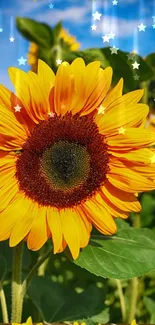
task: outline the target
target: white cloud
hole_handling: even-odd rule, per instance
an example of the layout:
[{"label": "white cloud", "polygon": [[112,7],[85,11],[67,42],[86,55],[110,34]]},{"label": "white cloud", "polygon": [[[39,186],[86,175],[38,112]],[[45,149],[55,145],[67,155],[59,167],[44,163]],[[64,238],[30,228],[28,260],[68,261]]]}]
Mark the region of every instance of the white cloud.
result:
[{"label": "white cloud", "polygon": [[[142,21],[139,19],[135,20],[131,20],[120,18],[109,16],[104,16],[104,20],[103,18],[99,23],[96,31],[94,32],[102,35],[110,33],[111,31],[115,33],[117,38],[118,37],[125,38],[133,35],[136,29],[138,32],[138,25],[140,25]],[[145,24],[148,26],[149,25],[151,25],[152,20],[148,19],[150,20],[145,20]]]},{"label": "white cloud", "polygon": [[90,10],[90,5],[89,7],[87,6],[83,7],[75,6],[73,7],[69,7],[65,9],[61,10],[60,9],[56,9],[53,11],[49,10],[44,13],[39,14],[35,16],[35,19],[38,21],[43,21],[47,23],[47,24],[54,25],[59,21],[61,20],[64,21],[69,21],[73,23],[79,23],[81,24],[90,19],[87,16]]}]

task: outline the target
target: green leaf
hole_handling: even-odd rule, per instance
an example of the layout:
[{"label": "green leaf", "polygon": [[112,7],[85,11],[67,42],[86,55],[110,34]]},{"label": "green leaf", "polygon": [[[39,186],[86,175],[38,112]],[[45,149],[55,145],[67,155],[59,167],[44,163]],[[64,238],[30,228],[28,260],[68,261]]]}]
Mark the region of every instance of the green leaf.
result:
[{"label": "green leaf", "polygon": [[152,299],[148,297],[144,297],[143,300],[146,307],[149,313],[152,314],[155,310],[155,303]]},{"label": "green leaf", "polygon": [[5,261],[4,255],[3,257],[0,253],[0,282],[2,282],[5,276],[7,268],[6,259]]},{"label": "green leaf", "polygon": [[125,229],[128,228],[126,229],[130,228],[129,222],[128,224],[125,220],[118,218],[117,219],[116,217],[115,222],[117,226],[118,231],[122,229]]},{"label": "green leaf", "polygon": [[155,311],[154,311],[151,316],[150,323],[151,324],[155,324]]},{"label": "green leaf", "polygon": [[[146,61],[150,66],[151,67],[154,69],[155,69],[155,53],[153,53],[149,54],[146,58]],[[155,75],[154,76],[155,78]]]},{"label": "green leaf", "polygon": [[153,196],[149,193],[150,194],[146,193],[142,196],[141,205],[142,203],[142,210],[140,214],[141,218],[140,217],[141,222],[141,226],[145,227],[151,224],[151,223],[154,218],[155,210],[155,201]]},{"label": "green leaf", "polygon": [[[4,242],[0,242],[0,256],[2,255],[6,262],[8,272],[9,271],[12,269],[13,248],[9,247],[9,242],[7,241],[2,241]],[[31,262],[31,258],[30,253],[27,248],[25,243],[24,248],[24,252],[23,257],[24,255],[23,262],[23,268],[26,269],[28,268]]]},{"label": "green leaf", "polygon": [[136,229],[130,228],[121,230],[114,236],[96,236],[92,237],[90,243],[87,247],[82,250],[78,259],[73,262],[83,268],[84,268],[98,276],[117,279],[129,279],[136,276],[140,276],[145,274],[150,271],[155,269],[155,241],[154,236],[151,230],[145,229]]},{"label": "green leaf", "polygon": [[[152,78],[154,74],[152,69],[150,65],[147,63],[146,59],[144,59],[138,55],[136,55],[136,60],[139,64],[140,63],[139,69],[137,70],[140,77],[139,81],[142,82],[142,81],[146,81]],[[132,63],[134,62],[129,61]]]},{"label": "green leaf", "polygon": [[60,32],[62,28],[62,22],[61,21],[57,23],[53,29],[54,37],[57,38],[59,37]]},{"label": "green leaf", "polygon": [[98,323],[102,324],[105,324],[109,322],[110,318],[109,312],[109,308],[107,308],[101,312],[97,315],[91,317],[91,320],[95,323],[100,324]]},{"label": "green leaf", "polygon": [[48,48],[52,46],[54,41],[53,33],[50,27],[46,24],[37,22],[37,21],[31,19],[19,17],[17,17],[16,20],[17,29],[19,30],[24,37],[30,41],[34,42],[37,44],[46,48]]},{"label": "green leaf", "polygon": [[[50,280],[46,278],[40,277],[35,277],[32,282],[29,288],[28,293],[30,297],[35,304],[42,315],[43,319],[49,322],[61,322],[66,320],[71,321],[85,318],[93,316],[98,314],[102,311],[104,307],[103,300],[103,291],[95,285],[91,285],[88,289],[81,293],[77,293],[72,289],[65,287],[63,284],[55,283]],[[96,299],[92,299],[93,296]]]}]

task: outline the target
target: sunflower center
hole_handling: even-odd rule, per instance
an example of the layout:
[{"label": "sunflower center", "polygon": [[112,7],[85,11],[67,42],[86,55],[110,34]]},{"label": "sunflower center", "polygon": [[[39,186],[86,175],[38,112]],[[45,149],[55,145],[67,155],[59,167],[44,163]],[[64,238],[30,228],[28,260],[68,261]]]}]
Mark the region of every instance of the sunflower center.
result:
[{"label": "sunflower center", "polygon": [[45,151],[41,159],[41,169],[43,174],[45,178],[52,186],[56,190],[64,190],[68,191],[79,186],[83,184],[89,176],[90,168],[90,156],[85,147],[79,144],[75,143],[71,143],[67,141],[60,141],[56,143],[50,148]]},{"label": "sunflower center", "polygon": [[85,116],[73,115],[68,112],[65,116],[59,116],[55,115],[35,126],[31,134],[23,145],[21,153],[18,156],[16,164],[16,177],[21,191],[24,191],[25,195],[42,206],[50,206],[62,209],[78,205],[90,198],[96,193],[105,182],[107,173],[109,169],[108,163],[109,159],[106,141],[103,135],[99,134],[98,127],[91,116]]}]

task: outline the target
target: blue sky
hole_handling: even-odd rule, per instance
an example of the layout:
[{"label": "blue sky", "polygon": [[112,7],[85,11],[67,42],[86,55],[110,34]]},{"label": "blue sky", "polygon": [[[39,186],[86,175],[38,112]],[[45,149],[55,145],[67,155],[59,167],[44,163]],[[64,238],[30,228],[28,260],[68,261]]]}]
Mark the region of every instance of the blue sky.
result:
[{"label": "blue sky", "polygon": [[[112,0],[50,0],[0,0],[0,30],[3,29],[0,33],[0,83],[13,90],[12,84],[9,80],[7,71],[8,67],[13,66],[19,67],[18,59],[22,56],[26,59],[29,43],[20,35],[16,29],[15,20],[16,16],[31,18],[41,22],[45,22],[53,27],[58,21],[62,20],[64,26],[71,34],[75,35],[77,39],[81,44],[81,49],[97,47],[115,46],[120,49],[131,53],[134,48],[140,55],[145,56],[150,53],[155,52],[155,30],[152,26],[154,23],[152,16],[155,16],[155,0],[118,0],[117,5],[113,5]],[[110,43],[103,43],[102,36],[112,32],[116,34],[115,38],[110,40]],[[94,20],[92,14],[97,11],[102,15],[99,20]],[[145,32],[139,32],[138,26],[142,23],[146,25]],[[21,64],[20,68],[26,71],[30,68],[26,62],[25,66]],[[94,24],[98,26],[93,32],[90,27]],[[49,10],[49,4],[53,4],[54,8]],[[10,42],[9,37],[14,37],[14,42]]]}]

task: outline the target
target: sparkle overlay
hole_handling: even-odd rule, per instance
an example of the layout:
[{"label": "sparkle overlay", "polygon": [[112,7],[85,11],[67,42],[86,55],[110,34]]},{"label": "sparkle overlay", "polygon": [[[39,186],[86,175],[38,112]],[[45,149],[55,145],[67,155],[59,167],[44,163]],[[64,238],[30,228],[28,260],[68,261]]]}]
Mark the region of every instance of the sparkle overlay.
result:
[{"label": "sparkle overlay", "polygon": [[137,61],[136,61],[132,64],[134,70],[135,69],[139,69],[139,65],[141,64],[137,63]]},{"label": "sparkle overlay", "polygon": [[25,57],[21,56],[18,60],[19,64],[19,67],[21,65],[25,65],[25,62],[28,60],[23,58]]},{"label": "sparkle overlay", "polygon": [[139,32],[142,31],[146,32],[145,31],[146,26],[142,23],[138,26]]},{"label": "sparkle overlay", "polygon": [[95,21],[96,20],[100,20],[100,17],[103,15],[101,14],[97,11],[93,14],[92,15]]}]

